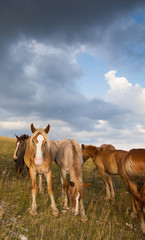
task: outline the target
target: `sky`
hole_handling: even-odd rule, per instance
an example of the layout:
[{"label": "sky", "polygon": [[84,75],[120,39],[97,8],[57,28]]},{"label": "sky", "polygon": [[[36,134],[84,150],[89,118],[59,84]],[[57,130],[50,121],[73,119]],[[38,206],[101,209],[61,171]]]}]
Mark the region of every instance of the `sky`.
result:
[{"label": "sky", "polygon": [[46,127],[50,123],[50,131],[48,135],[51,140],[58,140],[66,138],[72,138],[77,140],[81,144],[90,144],[98,146],[102,144],[112,144],[118,149],[122,149],[127,150],[140,147],[145,148],[145,0],[69,0],[31,0],[27,1],[19,0],[0,0],[0,135],[15,138],[15,134],[20,135],[24,133],[31,135],[30,125],[33,121],[35,128]]}]

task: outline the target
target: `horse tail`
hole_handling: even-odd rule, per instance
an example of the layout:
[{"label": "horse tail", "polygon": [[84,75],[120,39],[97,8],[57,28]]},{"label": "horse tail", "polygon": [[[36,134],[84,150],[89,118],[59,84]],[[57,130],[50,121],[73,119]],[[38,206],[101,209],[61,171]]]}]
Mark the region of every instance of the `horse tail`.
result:
[{"label": "horse tail", "polygon": [[126,156],[126,162],[123,167],[126,175],[128,179],[136,183],[143,182],[145,181],[145,170],[142,171],[138,173],[135,171],[132,165],[131,156]]}]

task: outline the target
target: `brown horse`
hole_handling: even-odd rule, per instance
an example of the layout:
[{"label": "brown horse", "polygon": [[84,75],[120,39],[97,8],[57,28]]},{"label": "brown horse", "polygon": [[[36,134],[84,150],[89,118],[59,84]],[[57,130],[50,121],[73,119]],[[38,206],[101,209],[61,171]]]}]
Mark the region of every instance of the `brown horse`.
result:
[{"label": "brown horse", "polygon": [[[111,144],[103,144],[99,147],[103,148],[107,149],[105,148],[112,150],[116,150],[116,148]],[[95,166],[92,173],[91,182],[93,182],[96,177],[96,173],[98,168],[96,167]]]},{"label": "brown horse", "polygon": [[31,124],[31,130],[33,134],[32,135],[28,140],[24,158],[25,163],[29,169],[30,173],[30,176],[32,184],[32,207],[30,211],[31,215],[35,215],[37,214],[36,195],[37,189],[36,180],[36,176],[37,172],[40,176],[43,174],[45,175],[47,183],[48,188],[48,192],[50,196],[51,201],[51,205],[53,213],[54,216],[58,216],[58,211],[55,204],[52,188],[51,179],[51,173],[52,153],[50,147],[50,142],[48,137],[47,134],[49,131],[50,127],[49,123],[48,125],[44,130],[40,128],[36,130],[33,124]]},{"label": "brown horse", "polygon": [[[123,177],[122,162],[121,164],[122,159],[127,153],[127,151],[119,150],[111,150],[106,148],[98,147],[91,145],[86,145],[82,144],[82,151],[84,162],[88,159],[91,158],[96,166],[97,166],[98,171],[104,182],[106,190],[106,199],[115,198],[114,184],[113,183],[112,175],[118,175],[118,174]],[[108,182],[105,174],[106,172],[108,176]],[[109,190],[109,185],[110,183],[110,188]],[[111,188],[111,193],[110,191]]]},{"label": "brown horse", "polygon": [[[17,179],[19,179],[21,174],[22,174],[23,169],[25,164],[24,161],[24,156],[26,148],[27,140],[29,137],[28,135],[24,134],[19,137],[16,135],[15,135],[17,140],[16,143],[16,147],[14,153],[13,158],[15,162],[15,164],[17,175]],[[27,171],[28,173],[28,169],[27,167]]]},{"label": "brown horse", "polygon": [[[64,139],[56,143],[56,141],[52,142],[51,140],[51,148],[53,144],[54,145],[52,151],[52,152],[56,150],[57,151],[56,156],[53,152],[53,155],[55,155],[54,161],[55,160],[60,170],[61,176],[62,190],[62,194],[64,198],[63,212],[69,209],[68,204],[68,196],[73,208],[73,213],[74,215],[78,215],[80,211],[81,220],[84,222],[88,221],[87,220],[87,216],[86,218],[83,202],[83,190],[82,171],[83,160],[82,157],[81,149],[77,141],[68,139]],[[69,183],[67,179],[67,174],[69,174],[70,179]]]},{"label": "brown horse", "polygon": [[[133,198],[136,210],[139,216],[141,229],[145,234],[145,224],[143,216],[143,210],[145,213],[145,149],[133,149],[128,152],[128,153],[123,159],[122,161],[124,174],[125,178],[126,184],[128,187]],[[140,184],[141,182],[141,187],[139,191],[138,188],[138,183]]]}]

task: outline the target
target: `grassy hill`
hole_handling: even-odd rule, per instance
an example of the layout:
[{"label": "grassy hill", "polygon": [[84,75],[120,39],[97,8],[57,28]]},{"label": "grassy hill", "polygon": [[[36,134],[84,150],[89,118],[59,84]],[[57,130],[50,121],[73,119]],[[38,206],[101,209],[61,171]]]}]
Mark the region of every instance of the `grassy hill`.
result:
[{"label": "grassy hill", "polygon": [[[140,231],[138,221],[138,219],[131,219],[129,215],[131,204],[131,198],[122,180],[119,176],[115,176],[116,184],[116,192],[117,196],[115,201],[105,201],[105,190],[103,182],[98,174],[95,181],[92,186],[84,188],[84,204],[88,221],[87,223],[81,223],[79,216],[73,216],[69,210],[66,214],[61,212],[62,205],[61,196],[61,188],[59,171],[55,163],[52,164],[52,180],[55,199],[61,215],[57,218],[52,216],[52,212],[50,206],[50,199],[46,190],[46,182],[43,178],[44,195],[37,194],[38,215],[34,217],[30,216],[27,210],[30,206],[31,202],[31,189],[30,180],[26,178],[26,169],[24,172],[23,177],[19,180],[16,179],[15,165],[13,159],[13,155],[15,147],[15,139],[3,137],[0,137],[0,240],[15,240],[19,239],[28,240],[54,240],[111,240],[143,240],[144,236]],[[89,182],[92,170],[94,166],[90,159],[83,167],[83,176],[84,182]]]}]

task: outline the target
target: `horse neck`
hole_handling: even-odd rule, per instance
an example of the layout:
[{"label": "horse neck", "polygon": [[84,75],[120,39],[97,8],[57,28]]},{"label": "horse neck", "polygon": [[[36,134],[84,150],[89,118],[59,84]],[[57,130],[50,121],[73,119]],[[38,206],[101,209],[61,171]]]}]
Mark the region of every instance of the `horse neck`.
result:
[{"label": "horse neck", "polygon": [[97,154],[98,151],[96,147],[94,146],[89,146],[86,150],[86,151],[89,155],[91,157],[95,158]]}]

